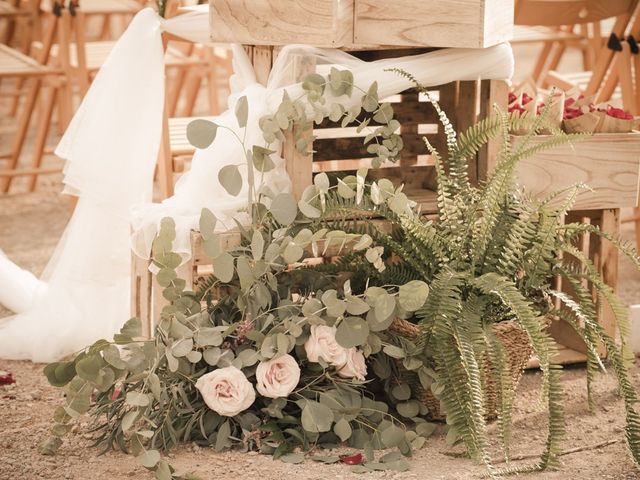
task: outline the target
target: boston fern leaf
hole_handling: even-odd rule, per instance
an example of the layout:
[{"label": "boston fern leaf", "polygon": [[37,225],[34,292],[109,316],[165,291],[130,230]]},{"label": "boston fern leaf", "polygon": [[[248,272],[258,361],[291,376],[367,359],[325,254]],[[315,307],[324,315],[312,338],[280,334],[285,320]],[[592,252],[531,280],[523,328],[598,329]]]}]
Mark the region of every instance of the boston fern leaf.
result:
[{"label": "boston fern leaf", "polygon": [[[577,302],[560,297],[568,311],[575,316],[576,320],[584,322],[585,326],[597,336],[597,340],[603,344],[607,353],[607,357],[617,376],[621,394],[625,403],[626,419],[625,434],[629,449],[636,463],[640,463],[640,415],[637,409],[638,397],[631,381],[631,377],[626,360],[621,350],[617,345],[615,339],[609,335],[601,324],[597,322],[590,310],[590,292],[582,286],[581,279],[574,276],[569,272],[565,270],[562,275],[574,289],[578,298]],[[594,340],[593,335],[582,335],[583,340],[593,349],[597,349],[597,344]]]}]

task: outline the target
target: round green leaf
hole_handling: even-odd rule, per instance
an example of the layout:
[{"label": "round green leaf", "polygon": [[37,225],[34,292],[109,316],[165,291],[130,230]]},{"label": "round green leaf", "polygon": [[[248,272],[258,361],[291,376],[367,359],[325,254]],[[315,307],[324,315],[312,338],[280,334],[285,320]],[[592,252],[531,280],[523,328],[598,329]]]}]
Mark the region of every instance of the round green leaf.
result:
[{"label": "round green leaf", "polygon": [[220,183],[225,189],[228,193],[236,197],[240,192],[242,188],[243,181],[237,165],[226,165],[220,169],[218,175],[218,179]]},{"label": "round green leaf", "polygon": [[381,437],[382,443],[388,448],[396,447],[404,440],[405,436],[405,432],[403,429],[392,424],[383,431],[382,430]]},{"label": "round green leaf", "polygon": [[400,306],[409,312],[415,311],[422,307],[426,301],[429,293],[429,287],[425,282],[418,280],[413,280],[401,286],[400,285],[398,299]]},{"label": "round green leaf", "polygon": [[304,429],[309,432],[314,433],[328,432],[331,428],[334,418],[333,411],[327,406],[315,401],[307,400],[301,414],[301,422]]},{"label": "round green leaf", "polygon": [[195,119],[188,124],[186,134],[187,134],[187,138],[190,144],[199,149],[208,148],[215,139],[217,133],[218,125],[206,119]]},{"label": "round green leaf", "polygon": [[146,407],[149,403],[149,395],[141,393],[131,391],[133,392],[128,392],[125,399],[126,403],[132,406],[137,407]]},{"label": "round green leaf", "polygon": [[230,282],[233,277],[234,271],[234,258],[228,252],[224,252],[213,259],[213,265],[214,275],[221,281],[225,283]]},{"label": "round green leaf", "polygon": [[420,405],[417,401],[413,400],[414,401],[410,401],[399,403],[396,407],[398,413],[404,417],[409,418],[416,417],[419,413],[420,409]]},{"label": "round green leaf", "polygon": [[235,114],[238,121],[239,126],[242,128],[246,127],[248,118],[248,101],[246,96],[241,96],[238,100],[235,107]]},{"label": "round green leaf", "polygon": [[408,400],[411,395],[411,390],[409,385],[405,384],[399,384],[392,388],[391,392],[394,398],[401,401]]},{"label": "round green leaf", "polygon": [[341,418],[334,426],[333,430],[336,435],[340,438],[340,440],[344,442],[350,438],[352,433],[352,429],[349,423],[345,418]]},{"label": "round green leaf", "polygon": [[137,457],[138,462],[143,466],[147,468],[151,468],[155,467],[160,460],[160,453],[156,450],[147,450]]},{"label": "round green leaf", "polygon": [[270,207],[270,211],[276,221],[282,225],[288,226],[295,220],[298,210],[295,199],[291,193],[281,193],[274,198]]},{"label": "round green leaf", "polygon": [[342,347],[349,348],[359,346],[365,344],[370,331],[368,325],[362,318],[356,317],[345,317],[340,323],[337,328],[336,335],[336,340]]},{"label": "round green leaf", "polygon": [[199,222],[199,226],[200,232],[204,240],[206,240],[211,237],[214,233],[217,219],[213,213],[209,209],[203,208],[201,214]]}]

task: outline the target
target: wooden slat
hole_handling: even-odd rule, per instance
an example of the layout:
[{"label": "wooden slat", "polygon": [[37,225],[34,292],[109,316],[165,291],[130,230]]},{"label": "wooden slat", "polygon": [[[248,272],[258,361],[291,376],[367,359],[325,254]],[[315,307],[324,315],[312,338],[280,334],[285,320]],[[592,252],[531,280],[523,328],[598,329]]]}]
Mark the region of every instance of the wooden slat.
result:
[{"label": "wooden slat", "polygon": [[354,44],[375,45],[388,45],[483,48],[509,40],[512,34],[513,18],[513,0],[459,0],[453,1],[431,0],[356,0],[354,27]]},{"label": "wooden slat", "polygon": [[[573,209],[596,209],[630,207],[636,206],[638,197],[638,182],[640,170],[640,133],[629,134],[598,134],[570,145],[558,147],[540,152],[533,157],[522,160],[518,166],[517,172],[519,183],[525,187],[527,191],[536,196],[543,196],[578,182],[586,184],[593,190],[581,193]],[[547,136],[535,137],[534,142],[543,142]]]},{"label": "wooden slat", "polygon": [[0,78],[5,77],[28,76],[48,75],[57,72],[40,64],[35,60],[12,48],[0,43]]},{"label": "wooden slat", "polygon": [[210,21],[212,41],[224,43],[228,42],[255,45],[267,45],[308,44],[323,47],[338,47],[351,43],[353,38],[353,0],[290,0],[285,2],[278,0],[210,0]]}]

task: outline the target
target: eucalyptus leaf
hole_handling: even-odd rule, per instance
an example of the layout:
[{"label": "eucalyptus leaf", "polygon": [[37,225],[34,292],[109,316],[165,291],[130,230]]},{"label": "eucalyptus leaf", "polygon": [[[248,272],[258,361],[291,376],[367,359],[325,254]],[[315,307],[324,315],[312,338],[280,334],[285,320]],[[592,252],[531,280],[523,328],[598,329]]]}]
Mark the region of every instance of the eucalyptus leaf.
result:
[{"label": "eucalyptus leaf", "polygon": [[213,259],[213,273],[221,282],[226,283],[230,282],[232,280],[234,273],[234,258],[228,252],[224,252],[220,254],[220,255]]},{"label": "eucalyptus leaf", "polygon": [[131,410],[124,415],[122,419],[121,426],[121,427],[123,431],[124,432],[128,431],[133,425],[139,416],[139,412],[136,410]]},{"label": "eucalyptus leaf", "polygon": [[243,292],[248,292],[249,288],[254,285],[255,279],[254,274],[249,262],[245,256],[239,256],[236,261],[236,266],[238,275],[240,282],[241,288]]},{"label": "eucalyptus leaf", "polygon": [[199,149],[204,149],[208,147],[212,144],[216,137],[218,126],[217,124],[209,120],[203,119],[196,119],[187,124],[186,136],[190,144]]},{"label": "eucalyptus leaf", "polygon": [[293,223],[297,215],[298,210],[295,199],[290,193],[281,193],[274,198],[270,207],[270,211],[276,221],[282,225],[287,226]]},{"label": "eucalyptus leaf", "polygon": [[345,441],[349,439],[352,433],[352,429],[348,421],[343,418],[337,421],[333,428],[334,433],[339,437],[341,441]]},{"label": "eucalyptus leaf", "polygon": [[246,127],[248,118],[248,101],[246,96],[241,96],[237,101],[235,108],[235,114],[240,128]]},{"label": "eucalyptus leaf", "polygon": [[423,306],[427,299],[429,292],[429,287],[425,282],[418,280],[413,280],[399,287],[398,301],[401,307],[410,312],[414,312]]},{"label": "eucalyptus leaf", "polygon": [[252,235],[251,246],[252,255],[254,260],[260,260],[264,252],[264,244],[265,244],[263,235],[260,231],[256,230]]},{"label": "eucalyptus leaf", "polygon": [[155,467],[160,460],[160,453],[156,450],[148,450],[136,457],[139,463],[143,466],[147,468],[151,468]]},{"label": "eucalyptus leaf", "polygon": [[131,391],[127,392],[125,400],[127,404],[136,407],[145,407],[149,405],[149,396],[139,392]]},{"label": "eucalyptus leaf", "polygon": [[203,208],[201,212],[199,223],[199,229],[203,239],[206,240],[210,238],[214,235],[217,219],[213,213],[209,209]]},{"label": "eucalyptus leaf", "polygon": [[285,463],[298,464],[303,463],[305,459],[305,457],[303,453],[289,453],[281,456],[279,459]]},{"label": "eucalyptus leaf", "polygon": [[223,167],[219,170],[218,177],[219,182],[225,189],[229,194],[233,196],[237,196],[240,192],[242,188],[243,181],[237,165],[227,165]]},{"label": "eucalyptus leaf", "polygon": [[362,318],[356,317],[345,317],[340,323],[337,328],[335,339],[342,347],[349,348],[359,346],[365,343],[369,334],[369,328],[367,323]]},{"label": "eucalyptus leaf", "polygon": [[330,408],[318,402],[307,399],[302,410],[301,419],[302,425],[305,430],[312,433],[330,432],[334,418],[334,414]]},{"label": "eucalyptus leaf", "polygon": [[393,424],[384,429],[381,433],[381,440],[386,447],[390,448],[398,446],[405,438],[405,430]]}]

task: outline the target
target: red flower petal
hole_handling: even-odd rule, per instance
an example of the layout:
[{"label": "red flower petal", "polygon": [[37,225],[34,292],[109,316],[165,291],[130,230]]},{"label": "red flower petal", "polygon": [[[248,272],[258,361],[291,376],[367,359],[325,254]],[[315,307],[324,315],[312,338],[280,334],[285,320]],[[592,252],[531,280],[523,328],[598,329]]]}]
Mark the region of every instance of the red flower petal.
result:
[{"label": "red flower petal", "polygon": [[12,374],[8,372],[0,372],[0,385],[9,385],[15,383],[16,383],[16,381]]},{"label": "red flower petal", "polygon": [[358,465],[362,464],[364,459],[362,454],[360,453],[356,453],[358,454],[350,455],[344,455],[340,456],[340,459],[342,463],[349,465]]}]

